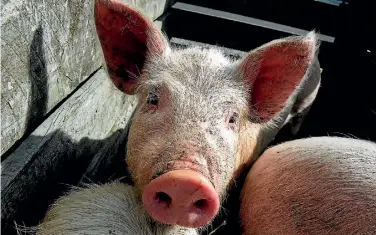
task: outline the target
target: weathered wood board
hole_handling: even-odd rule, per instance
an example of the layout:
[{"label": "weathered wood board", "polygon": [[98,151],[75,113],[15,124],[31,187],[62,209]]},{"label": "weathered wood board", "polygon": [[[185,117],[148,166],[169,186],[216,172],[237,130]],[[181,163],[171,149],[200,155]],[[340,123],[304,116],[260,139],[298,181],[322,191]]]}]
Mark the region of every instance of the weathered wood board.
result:
[{"label": "weathered wood board", "polygon": [[[93,8],[94,0],[65,0],[61,1],[33,0],[9,0],[2,1],[1,40],[1,122],[1,147],[0,154],[2,155],[20,138],[29,134],[44,120],[45,115],[49,112],[91,74],[103,64],[100,48],[98,42],[93,19]],[[124,2],[137,8],[150,18],[154,20],[162,14],[167,6],[174,2],[167,0],[121,0]]]},{"label": "weathered wood board", "polygon": [[[2,56],[1,145],[1,155],[8,150],[7,157],[1,164],[2,232],[15,235],[14,222],[30,226],[39,222],[48,206],[71,185],[76,185],[80,182],[95,181],[106,181],[110,178],[126,176],[125,152],[128,124],[136,102],[136,97],[123,95],[111,82],[103,68],[99,69],[104,63],[94,26],[91,9],[95,0],[55,2],[42,1],[38,2],[31,1],[17,2],[11,0],[2,2],[2,33]],[[127,0],[123,2],[137,8],[153,20],[162,15],[165,8],[174,2],[163,0]],[[10,151],[10,147],[23,136],[22,142]],[[157,22],[159,28],[162,22]]]},{"label": "weathered wood board", "polygon": [[1,131],[1,155],[7,150],[26,132],[30,132],[43,120],[43,116],[71,92],[102,64],[101,55],[94,33],[94,24],[92,18],[93,1],[84,1],[78,0],[64,1],[9,0],[3,3],[2,9],[1,40],[1,49],[2,53],[1,60],[2,77],[1,86],[2,90],[1,109],[1,118],[2,122]]},{"label": "weathered wood board", "polygon": [[[43,198],[47,200],[54,192],[54,187],[61,183],[76,184],[84,174],[91,160],[95,159],[103,165],[110,164],[117,152],[125,149],[126,128],[136,103],[136,97],[123,94],[113,85],[105,71],[102,68],[56,110],[7,158],[2,162],[1,183],[1,194],[2,226],[12,226],[13,218],[26,213],[35,217],[39,209],[47,203]],[[125,154],[115,164],[125,170]],[[97,171],[95,167],[91,166],[88,173],[89,178]],[[27,200],[33,200],[39,205],[28,205]],[[21,218],[28,218],[24,214]],[[119,150],[120,145],[123,149]]]}]

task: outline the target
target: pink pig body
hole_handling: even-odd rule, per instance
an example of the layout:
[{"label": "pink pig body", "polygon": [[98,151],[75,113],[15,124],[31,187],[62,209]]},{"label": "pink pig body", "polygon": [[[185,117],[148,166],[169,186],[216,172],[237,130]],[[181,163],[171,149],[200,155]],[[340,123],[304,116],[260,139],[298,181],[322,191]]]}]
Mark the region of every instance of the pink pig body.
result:
[{"label": "pink pig body", "polygon": [[332,137],[313,137],[311,138],[289,141],[267,149],[256,162],[248,174],[242,190],[240,214],[244,235],[275,234],[355,234],[376,234],[376,143],[355,139]]}]

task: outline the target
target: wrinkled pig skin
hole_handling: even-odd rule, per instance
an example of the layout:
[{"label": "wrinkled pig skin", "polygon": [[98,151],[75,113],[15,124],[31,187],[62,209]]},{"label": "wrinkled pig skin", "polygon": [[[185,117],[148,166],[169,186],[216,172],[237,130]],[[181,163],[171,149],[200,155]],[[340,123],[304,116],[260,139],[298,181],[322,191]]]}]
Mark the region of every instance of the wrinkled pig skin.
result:
[{"label": "wrinkled pig skin", "polygon": [[155,27],[153,23],[136,10],[117,0],[96,0],[94,11],[97,34],[102,47],[108,73],[115,86],[126,94],[135,96],[139,99],[130,128],[127,146],[127,161],[137,194],[147,212],[154,221],[165,224],[196,228],[207,226],[218,213],[222,202],[226,199],[228,190],[240,172],[252,163],[272,140],[284,124],[288,122],[301,112],[306,112],[315,99],[320,83],[319,63],[317,59],[319,44],[315,32],[311,32],[304,36],[294,36],[275,40],[251,51],[242,59],[234,61],[224,55],[220,48],[202,49],[198,47],[183,49],[172,48],[160,30]]},{"label": "wrinkled pig skin", "polygon": [[240,214],[244,235],[305,234],[362,234],[366,235],[376,234],[376,144],[372,142],[363,140],[334,137],[314,137],[287,142],[270,148],[263,153],[253,166],[248,174],[241,193],[241,207]]}]

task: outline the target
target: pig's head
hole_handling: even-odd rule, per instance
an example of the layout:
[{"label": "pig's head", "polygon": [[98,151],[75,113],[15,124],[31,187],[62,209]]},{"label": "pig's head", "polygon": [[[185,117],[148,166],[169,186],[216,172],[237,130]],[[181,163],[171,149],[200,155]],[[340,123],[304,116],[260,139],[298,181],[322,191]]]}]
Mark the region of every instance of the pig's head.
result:
[{"label": "pig's head", "polygon": [[127,94],[135,94],[138,98],[138,103],[129,133],[127,162],[136,186],[139,190],[146,210],[157,221],[168,224],[176,224],[187,227],[199,227],[208,224],[218,212],[220,204],[226,196],[226,191],[234,178],[235,173],[254,156],[259,154],[263,130],[272,127],[290,107],[297,92],[306,78],[305,74],[313,60],[317,47],[315,34],[311,33],[304,37],[292,37],[274,41],[252,51],[240,61],[232,61],[224,56],[219,49],[202,49],[198,48],[172,49],[158,28],[140,13],[116,0],[108,1],[96,1],[95,14],[96,26],[110,78],[118,88]]}]

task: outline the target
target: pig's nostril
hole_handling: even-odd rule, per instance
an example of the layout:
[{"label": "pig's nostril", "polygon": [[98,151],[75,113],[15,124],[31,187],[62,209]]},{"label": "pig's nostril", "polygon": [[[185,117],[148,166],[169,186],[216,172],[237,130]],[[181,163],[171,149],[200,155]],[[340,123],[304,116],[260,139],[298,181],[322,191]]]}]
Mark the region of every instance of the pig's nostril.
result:
[{"label": "pig's nostril", "polygon": [[207,201],[205,199],[201,199],[199,200],[194,203],[194,205],[195,207],[202,210],[203,208],[204,210],[207,205]]},{"label": "pig's nostril", "polygon": [[171,197],[167,194],[163,192],[158,192],[155,197],[157,202],[165,204],[166,206],[170,206],[172,201]]},{"label": "pig's nostril", "polygon": [[219,199],[218,194],[209,180],[203,176],[201,174],[191,170],[174,170],[163,174],[149,182],[145,187],[142,196],[142,202],[149,215],[155,220],[163,224],[174,225],[178,225],[183,227],[198,228],[206,225],[211,222],[218,212],[219,208]]}]

